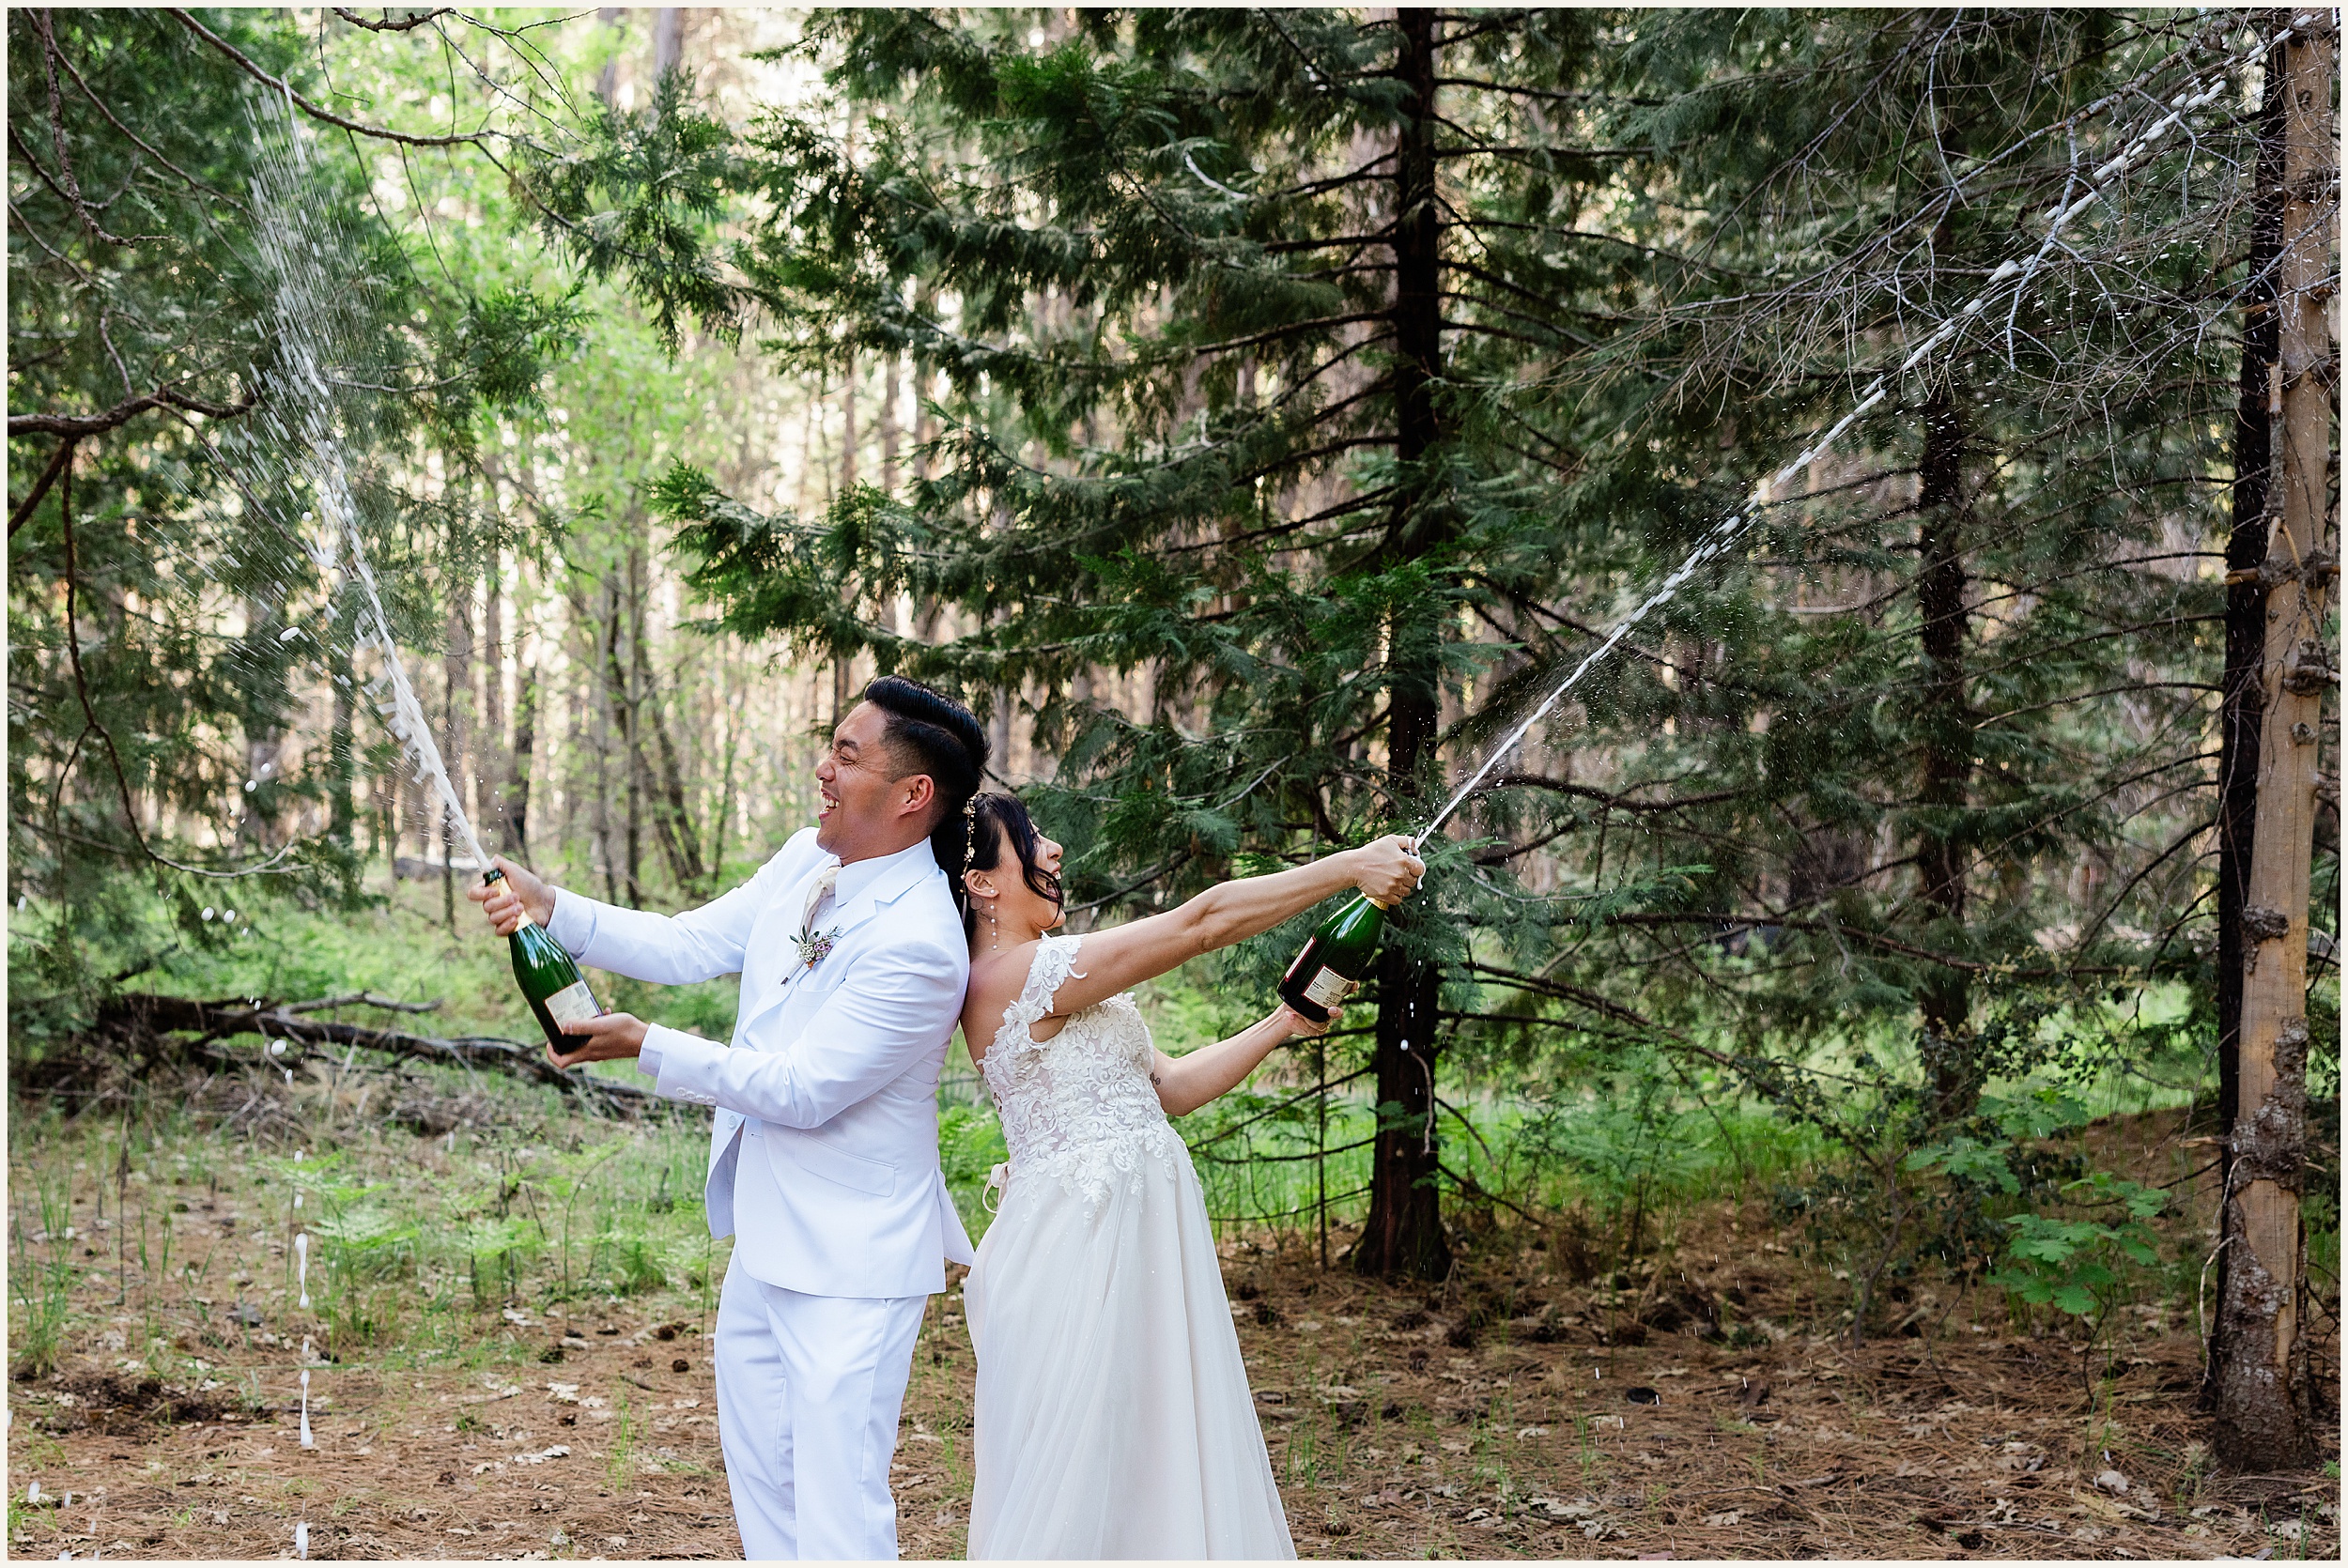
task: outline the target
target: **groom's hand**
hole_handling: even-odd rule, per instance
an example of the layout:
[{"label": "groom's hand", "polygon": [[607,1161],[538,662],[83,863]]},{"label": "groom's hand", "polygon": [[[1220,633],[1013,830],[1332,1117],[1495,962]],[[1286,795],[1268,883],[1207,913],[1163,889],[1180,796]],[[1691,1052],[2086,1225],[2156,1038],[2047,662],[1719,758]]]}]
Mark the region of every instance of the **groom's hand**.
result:
[{"label": "groom's hand", "polygon": [[549,1044],[548,1056],[557,1067],[564,1069],[588,1062],[631,1058],[639,1055],[647,1033],[647,1023],[630,1014],[609,1013],[590,1019],[576,1020],[562,1026],[566,1035],[584,1038],[581,1044],[568,1054],[558,1054]]},{"label": "groom's hand", "polygon": [[553,890],[533,872],[502,856],[496,856],[493,863],[503,875],[500,882],[475,884],[467,889],[467,898],[480,904],[493,928],[501,936],[510,936],[520,925],[525,914],[543,928],[551,917],[554,900]]}]

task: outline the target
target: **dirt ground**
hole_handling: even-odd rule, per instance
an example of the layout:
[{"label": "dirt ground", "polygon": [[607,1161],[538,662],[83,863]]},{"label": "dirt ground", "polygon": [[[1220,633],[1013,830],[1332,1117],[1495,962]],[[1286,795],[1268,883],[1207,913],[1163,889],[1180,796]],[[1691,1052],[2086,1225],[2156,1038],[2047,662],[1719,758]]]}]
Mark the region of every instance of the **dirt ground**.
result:
[{"label": "dirt ground", "polygon": [[[1861,1346],[1778,1326],[1804,1320],[1803,1270],[1777,1250],[1758,1210],[1718,1214],[1708,1236],[1684,1236],[1672,1262],[1571,1285],[1544,1246],[1482,1247],[1444,1287],[1395,1288],[1322,1271],[1298,1242],[1285,1254],[1239,1242],[1227,1249],[1227,1282],[1299,1551],[1304,1557],[2340,1558],[2338,1463],[2330,1474],[2237,1479],[2214,1475],[2193,1401],[2199,1361],[2192,1323],[2139,1311],[2122,1335],[2113,1378],[2089,1389],[2078,1345],[1972,1317],[1972,1301],[1917,1292],[1898,1330]],[[302,1521],[311,1557],[635,1559],[736,1557],[702,1322],[631,1318],[617,1305],[560,1318],[510,1309],[481,1325],[493,1354],[470,1370],[313,1365],[310,1450],[300,1446],[299,1349],[265,1327],[190,1341],[209,1374],[191,1386],[159,1385],[100,1343],[78,1349],[52,1377],[11,1386],[10,1546],[15,1557],[269,1558],[291,1555]],[[894,1478],[906,1558],[959,1556],[966,1532],[973,1355],[952,1294],[932,1300],[908,1395]],[[2325,1344],[2325,1396],[2337,1409],[2337,1344]]]}]

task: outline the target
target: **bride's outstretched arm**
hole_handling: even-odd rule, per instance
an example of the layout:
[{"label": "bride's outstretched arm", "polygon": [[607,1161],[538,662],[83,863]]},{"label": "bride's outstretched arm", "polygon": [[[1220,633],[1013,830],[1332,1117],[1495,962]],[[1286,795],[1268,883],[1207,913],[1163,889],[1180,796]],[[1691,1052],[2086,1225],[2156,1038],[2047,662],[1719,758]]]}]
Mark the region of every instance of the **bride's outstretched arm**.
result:
[{"label": "bride's outstretched arm", "polygon": [[1334,1010],[1329,1022],[1314,1023],[1284,1006],[1242,1033],[1178,1058],[1158,1052],[1151,1077],[1160,1103],[1169,1116],[1181,1117],[1222,1096],[1244,1081],[1271,1052],[1293,1037],[1321,1034],[1335,1022],[1339,1013]]},{"label": "bride's outstretched arm", "polygon": [[1388,905],[1413,892],[1426,869],[1405,837],[1390,836],[1290,870],[1224,883],[1204,891],[1173,911],[1085,935],[1078,962],[1082,973],[1073,974],[1055,994],[1052,1013],[1066,1016],[1169,971],[1188,960],[1255,936],[1349,888],[1357,887]]}]

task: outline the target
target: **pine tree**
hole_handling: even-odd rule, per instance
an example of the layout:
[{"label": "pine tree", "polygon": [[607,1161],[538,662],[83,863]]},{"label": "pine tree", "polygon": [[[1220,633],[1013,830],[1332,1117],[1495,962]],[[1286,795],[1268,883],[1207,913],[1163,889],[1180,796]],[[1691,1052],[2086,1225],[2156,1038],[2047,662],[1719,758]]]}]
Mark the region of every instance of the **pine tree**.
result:
[{"label": "pine tree", "polygon": [[[951,681],[974,695],[1021,693],[1060,771],[1041,798],[1044,816],[1089,851],[1070,869],[1076,902],[1166,897],[1259,855],[1292,857],[1427,820],[1444,791],[1443,722],[1497,651],[1474,616],[1493,573],[1516,576],[1545,551],[1544,489],[1571,469],[1572,434],[1531,386],[1590,331],[1589,303],[1625,254],[1611,239],[1570,235],[1571,214],[1625,160],[1566,124],[1598,25],[1587,12],[1498,13],[1467,22],[1407,9],[1385,21],[1341,12],[1081,14],[1065,32],[1020,14],[846,13],[821,34],[863,128],[856,156],[832,128],[778,115],[752,138],[769,212],[744,266],[780,320],[783,351],[813,361],[904,355],[939,383],[935,471],[900,497],[859,488],[818,526],[754,515],[682,472],[668,493],[733,627]],[[1449,1028],[1443,966],[1466,954],[1453,914],[1478,892],[1456,866],[1400,915],[1377,976],[1373,1058],[1382,1119],[1361,1269],[1440,1278],[1448,1261],[1437,1204],[1436,1068]],[[933,644],[891,629],[881,610],[901,592],[960,609],[970,631]],[[1146,678],[1151,711],[1132,716],[1074,686],[1092,668]]]}]

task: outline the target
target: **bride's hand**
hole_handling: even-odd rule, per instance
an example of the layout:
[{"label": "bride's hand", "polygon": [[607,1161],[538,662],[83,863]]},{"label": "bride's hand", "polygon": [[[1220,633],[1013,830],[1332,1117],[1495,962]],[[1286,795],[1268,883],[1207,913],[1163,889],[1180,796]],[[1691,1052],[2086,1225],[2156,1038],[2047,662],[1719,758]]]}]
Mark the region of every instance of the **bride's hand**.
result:
[{"label": "bride's hand", "polygon": [[1354,880],[1361,892],[1389,907],[1414,892],[1427,870],[1424,862],[1414,853],[1412,839],[1400,835],[1389,835],[1352,852],[1357,858]]},{"label": "bride's hand", "polygon": [[1285,1032],[1286,1038],[1319,1037],[1332,1027],[1341,1019],[1342,1007],[1333,1008],[1327,1021],[1317,1022],[1283,1004],[1267,1020]]}]

